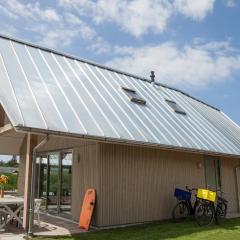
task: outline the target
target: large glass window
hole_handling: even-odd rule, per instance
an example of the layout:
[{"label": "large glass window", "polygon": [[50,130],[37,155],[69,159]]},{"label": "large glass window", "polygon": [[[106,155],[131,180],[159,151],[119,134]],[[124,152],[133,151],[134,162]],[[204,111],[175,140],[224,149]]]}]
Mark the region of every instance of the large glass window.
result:
[{"label": "large glass window", "polygon": [[43,206],[48,212],[60,214],[64,212],[70,213],[71,209],[72,177],[72,151],[61,151],[63,152],[50,153],[41,155],[37,159],[37,177],[36,179],[37,195],[44,200]]},{"label": "large glass window", "polygon": [[72,153],[64,153],[62,156],[61,175],[61,199],[60,197],[61,203],[61,209],[62,211],[66,211],[69,210],[69,206],[71,205],[72,185]]}]

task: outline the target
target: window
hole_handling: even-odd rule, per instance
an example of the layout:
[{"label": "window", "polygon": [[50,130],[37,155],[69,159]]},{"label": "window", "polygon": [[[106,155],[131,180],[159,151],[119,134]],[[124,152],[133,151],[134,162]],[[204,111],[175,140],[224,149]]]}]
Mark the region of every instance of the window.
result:
[{"label": "window", "polygon": [[165,100],[168,105],[177,113],[184,115],[186,115],[186,113],[176,102],[169,100],[165,99],[167,100]]},{"label": "window", "polygon": [[123,90],[130,100],[130,101],[143,105],[147,104],[146,103],[146,101],[138,95],[136,91],[131,89],[125,88],[127,87],[122,87]]}]

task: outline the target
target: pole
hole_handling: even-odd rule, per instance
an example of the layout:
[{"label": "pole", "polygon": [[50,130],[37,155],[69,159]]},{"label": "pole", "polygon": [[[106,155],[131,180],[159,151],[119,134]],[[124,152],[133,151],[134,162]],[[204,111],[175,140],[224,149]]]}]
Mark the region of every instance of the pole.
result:
[{"label": "pole", "polygon": [[33,230],[34,212],[35,201],[34,203],[35,196],[35,180],[36,162],[36,156],[37,150],[48,142],[49,138],[48,134],[33,150],[32,167],[31,185],[30,192],[30,202],[29,215],[28,230],[27,237],[29,237],[33,236]]}]

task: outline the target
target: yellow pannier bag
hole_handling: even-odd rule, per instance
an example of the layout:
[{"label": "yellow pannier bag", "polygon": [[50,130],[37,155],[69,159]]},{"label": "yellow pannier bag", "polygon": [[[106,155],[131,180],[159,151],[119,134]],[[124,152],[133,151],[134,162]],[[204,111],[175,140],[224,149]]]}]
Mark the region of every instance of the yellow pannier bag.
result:
[{"label": "yellow pannier bag", "polygon": [[208,200],[208,201],[215,202],[216,198],[216,192],[211,191],[206,189],[198,189],[197,193],[197,197],[201,199]]}]

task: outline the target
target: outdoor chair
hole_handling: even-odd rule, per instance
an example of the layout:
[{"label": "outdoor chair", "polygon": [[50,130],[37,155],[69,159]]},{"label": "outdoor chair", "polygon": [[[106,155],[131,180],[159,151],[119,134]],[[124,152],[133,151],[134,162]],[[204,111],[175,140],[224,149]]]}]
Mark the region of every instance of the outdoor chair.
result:
[{"label": "outdoor chair", "polygon": [[40,208],[42,203],[42,199],[35,199],[35,202],[34,213],[37,214],[37,219],[38,225],[40,228]]},{"label": "outdoor chair", "polygon": [[7,217],[8,217],[6,213],[2,212],[1,213],[1,208],[2,210],[5,209],[0,207],[0,224],[2,224],[7,221]]},{"label": "outdoor chair", "polygon": [[[37,214],[37,224],[40,228],[40,208],[42,203],[42,199],[35,199],[34,202],[35,202],[34,209],[34,214]],[[23,213],[21,210],[21,215],[22,217]],[[20,227],[19,225],[16,226]]]}]

